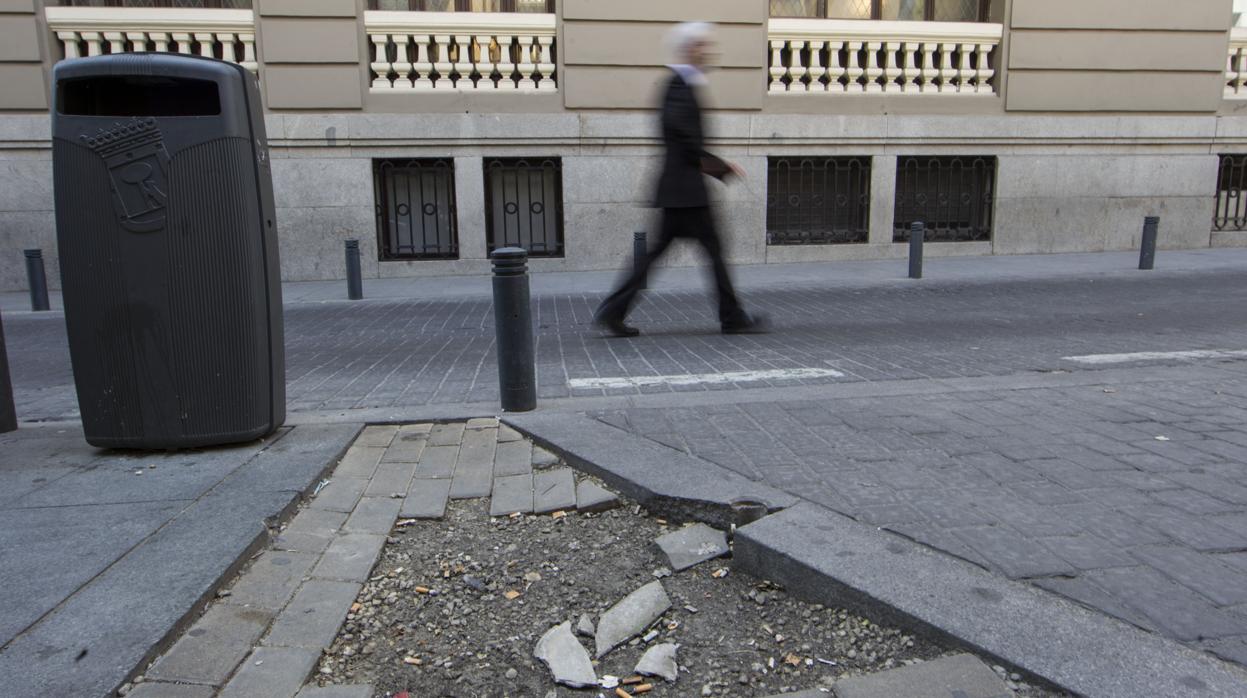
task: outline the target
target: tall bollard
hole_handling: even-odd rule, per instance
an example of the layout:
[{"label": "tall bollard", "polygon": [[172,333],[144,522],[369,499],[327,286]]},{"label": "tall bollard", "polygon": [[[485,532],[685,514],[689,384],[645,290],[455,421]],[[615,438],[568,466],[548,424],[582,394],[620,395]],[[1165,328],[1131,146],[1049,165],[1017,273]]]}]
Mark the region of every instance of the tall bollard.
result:
[{"label": "tall bollard", "polygon": [[24,250],[30,292],[32,311],[46,311],[50,309],[47,282],[42,250],[38,249]]},{"label": "tall bollard", "polygon": [[1147,216],[1145,220],[1142,236],[1139,267],[1140,270],[1153,270],[1154,264],[1160,218],[1157,216]]},{"label": "tall bollard", "polygon": [[911,227],[909,241],[909,278],[914,279],[921,279],[923,271],[923,247],[925,235],[925,226],[923,222],[912,222]]},{"label": "tall bollard", "polygon": [[[644,266],[646,257],[648,255],[647,234],[645,231],[634,232],[634,258],[633,262],[634,274],[638,274]],[[639,287],[641,289],[647,289],[647,278],[642,277]]]},{"label": "tall bollard", "polygon": [[2,320],[0,318],[0,433],[15,431],[18,427],[10,377],[9,365],[7,359]]},{"label": "tall bollard", "polygon": [[348,294],[349,300],[359,300],[363,298],[362,279],[360,261],[359,240],[346,240],[345,247]]},{"label": "tall bollard", "polygon": [[533,338],[531,314],[529,281],[526,268],[527,252],[519,248],[501,248],[493,252],[493,299],[495,314],[497,357],[501,403],[503,410],[514,412],[535,410],[536,400]]}]

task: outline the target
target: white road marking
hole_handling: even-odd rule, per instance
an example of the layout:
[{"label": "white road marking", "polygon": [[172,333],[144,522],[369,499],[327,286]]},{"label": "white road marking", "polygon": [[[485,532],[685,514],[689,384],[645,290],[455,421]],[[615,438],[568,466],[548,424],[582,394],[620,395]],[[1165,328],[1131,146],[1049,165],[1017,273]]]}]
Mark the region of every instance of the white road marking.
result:
[{"label": "white road marking", "polygon": [[1114,354],[1099,354],[1063,357],[1064,360],[1093,365],[1115,364],[1145,361],[1170,360],[1228,359],[1247,358],[1247,350],[1189,350],[1187,351],[1159,352],[1145,352]]},{"label": "white road marking", "polygon": [[568,383],[570,388],[590,388],[594,389],[627,388],[656,385],[679,385],[716,384],[757,381],[809,379],[814,378],[839,378],[845,376],[841,372],[829,369],[813,368],[787,369],[703,374],[690,374],[674,375],[570,379]]}]

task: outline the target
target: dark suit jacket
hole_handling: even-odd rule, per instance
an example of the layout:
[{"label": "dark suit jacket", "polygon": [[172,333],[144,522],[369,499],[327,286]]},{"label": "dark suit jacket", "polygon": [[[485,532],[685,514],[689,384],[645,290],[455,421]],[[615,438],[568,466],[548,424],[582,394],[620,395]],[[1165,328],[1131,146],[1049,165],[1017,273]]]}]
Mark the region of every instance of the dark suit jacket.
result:
[{"label": "dark suit jacket", "polygon": [[661,114],[662,136],[665,147],[665,158],[655,197],[655,206],[662,208],[691,208],[709,206],[709,199],[704,174],[723,179],[732,172],[725,161],[705,151],[702,114],[693,87],[687,84],[681,76],[673,72],[665,93]]}]

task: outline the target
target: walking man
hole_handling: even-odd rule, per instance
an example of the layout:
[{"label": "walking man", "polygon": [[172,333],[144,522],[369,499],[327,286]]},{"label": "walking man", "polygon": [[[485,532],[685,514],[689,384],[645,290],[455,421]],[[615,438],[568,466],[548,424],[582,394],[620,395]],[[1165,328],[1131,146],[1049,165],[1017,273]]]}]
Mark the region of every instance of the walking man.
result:
[{"label": "walking man", "polygon": [[747,315],[736,296],[723,256],[721,242],[716,229],[704,176],[725,180],[732,176],[744,176],[740,168],[705,151],[702,112],[696,92],[706,85],[705,69],[710,55],[712,39],[712,25],[700,22],[679,24],[668,37],[673,63],[661,110],[661,127],[665,156],[654,205],[662,210],[661,230],[656,243],[639,268],[601,304],[595,315],[595,322],[614,337],[630,337],[640,334],[639,330],[626,324],[625,320],[649,269],[676,238],[690,238],[700,243],[711,259],[718,298],[720,329],[726,334],[765,332],[764,318]]}]

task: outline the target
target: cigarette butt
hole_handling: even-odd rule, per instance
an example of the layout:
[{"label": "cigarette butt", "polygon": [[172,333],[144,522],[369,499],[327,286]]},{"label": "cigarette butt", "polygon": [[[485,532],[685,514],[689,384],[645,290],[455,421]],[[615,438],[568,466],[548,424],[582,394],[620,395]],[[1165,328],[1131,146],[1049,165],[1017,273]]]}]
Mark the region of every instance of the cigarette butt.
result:
[{"label": "cigarette butt", "polygon": [[552,518],[557,519],[563,518],[567,516],[566,512],[562,511],[557,511],[552,513]]},{"label": "cigarette butt", "polygon": [[632,695],[622,688],[615,688],[615,695],[619,698],[631,698]]},{"label": "cigarette butt", "polygon": [[653,684],[649,683],[645,683],[637,686],[633,689],[634,695],[637,695],[650,692],[653,688]]},{"label": "cigarette butt", "polygon": [[513,590],[505,592],[504,597],[508,600],[513,600],[521,595],[520,592]]},{"label": "cigarette butt", "polygon": [[429,593],[430,589],[426,587],[422,586],[417,586],[413,589],[416,593],[425,594]]},{"label": "cigarette butt", "polygon": [[632,676],[622,680],[623,685],[631,685],[643,683],[644,679],[640,676]]},{"label": "cigarette butt", "polygon": [[361,603],[355,602],[350,608],[350,613],[356,613],[363,608]]}]

